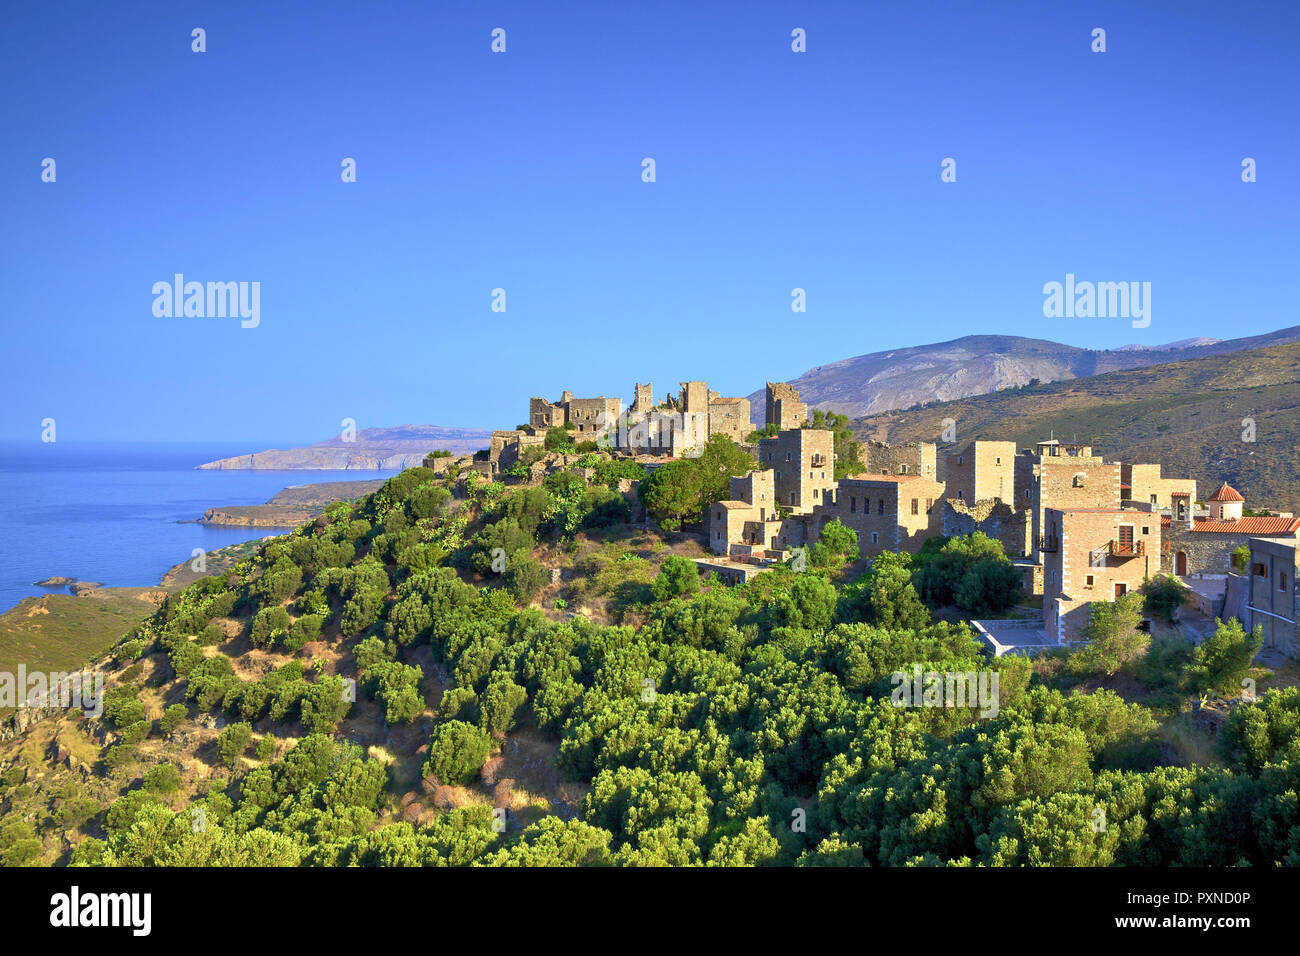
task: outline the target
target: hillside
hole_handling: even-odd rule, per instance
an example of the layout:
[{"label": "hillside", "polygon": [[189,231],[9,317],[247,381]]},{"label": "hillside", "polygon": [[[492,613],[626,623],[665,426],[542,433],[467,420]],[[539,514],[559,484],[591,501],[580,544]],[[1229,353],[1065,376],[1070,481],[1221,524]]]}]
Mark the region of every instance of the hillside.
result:
[{"label": "hillside", "polygon": [[[1199,489],[1211,489],[1224,479],[1246,495],[1248,506],[1300,511],[1300,342],[1045,384],[864,417],[852,423],[858,436],[891,441],[938,440],[945,417],[955,420],[959,441],[983,438],[1013,440],[1024,448],[1050,435],[1092,440],[1107,459],[1135,462],[1162,462],[1165,475],[1195,477]],[[1242,441],[1243,420],[1248,417],[1255,421],[1256,442]]]},{"label": "hillside", "polygon": [[[1131,345],[1108,351],[1080,348],[1046,340],[1002,335],[971,335],[948,342],[867,354],[815,367],[791,382],[810,406],[843,413],[853,417],[877,414],[923,402],[956,400],[1027,384],[1031,381],[1048,382],[1076,379],[1118,370],[1144,367],[1300,341],[1300,325],[1261,335],[1228,340],[1190,339],[1153,347]],[[759,425],[765,418],[764,391],[750,394],[752,416]]]},{"label": "hillside", "polygon": [[401,425],[357,430],[354,441],[345,442],[340,435],[308,446],[283,450],[273,449],[207,462],[196,467],[207,470],[322,470],[335,469],[358,470],[399,470],[420,465],[426,455],[437,449],[445,449],[455,454],[466,454],[486,447],[492,433],[487,430],[424,425]]},{"label": "hillside", "polygon": [[[736,588],[699,576],[689,557],[703,552],[698,538],[635,524],[615,473],[605,485],[561,469],[538,485],[501,485],[472,476],[461,482],[423,468],[406,471],[363,500],[332,504],[314,521],[176,593],[95,664],[107,677],[101,712],[50,712],[0,735],[0,864],[123,866],[812,865],[1270,865],[1299,862],[1290,758],[1297,746],[1295,689],[1244,703],[1235,688],[1246,673],[1268,691],[1273,675],[1242,660],[1224,672],[1190,667],[1199,658],[1184,637],[1170,636],[1153,660],[1110,681],[1107,661],[1081,654],[988,661],[966,623],[932,620],[905,572],[855,584],[824,553],[806,573],[781,565]],[[899,705],[890,688],[922,661],[942,672],[974,675],[980,699]],[[1100,805],[1110,826],[1091,826]]]}]

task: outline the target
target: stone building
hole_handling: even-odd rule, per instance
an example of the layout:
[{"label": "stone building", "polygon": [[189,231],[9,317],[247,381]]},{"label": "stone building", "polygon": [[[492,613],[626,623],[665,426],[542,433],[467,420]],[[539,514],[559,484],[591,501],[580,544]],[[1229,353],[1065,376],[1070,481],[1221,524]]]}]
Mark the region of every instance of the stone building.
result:
[{"label": "stone building", "polygon": [[827,500],[828,493],[835,487],[834,468],[833,433],[828,430],[798,428],[779,431],[776,436],[760,439],[758,460],[761,468],[775,470],[775,490],[779,504],[793,513],[806,513]]},{"label": "stone building", "polygon": [[802,517],[784,517],[776,509],[775,470],[750,471],[730,480],[730,499],[716,503],[707,510],[705,517],[705,531],[710,549],[716,554],[732,556],[742,560],[753,558],[768,558],[768,552],[785,551],[805,544],[805,523]]},{"label": "stone building", "polygon": [[518,462],[526,450],[531,448],[544,449],[546,429],[531,429],[499,430],[493,432],[489,443],[488,460],[491,464],[490,474],[494,477]]},{"label": "stone building", "polygon": [[1197,516],[1189,509],[1184,520],[1164,515],[1166,549],[1162,570],[1183,577],[1225,577],[1232,569],[1232,552],[1243,546],[1249,546],[1251,537],[1271,537],[1294,538],[1300,535],[1300,519],[1289,516],[1243,516],[1244,496],[1224,482],[1208,500],[1209,512],[1208,516]]},{"label": "stone building", "polygon": [[1034,452],[1021,455],[1032,459],[1018,469],[1022,482],[1029,476],[1029,498],[1033,521],[1031,542],[1034,546],[1033,559],[1041,561],[1039,544],[1044,535],[1045,510],[1049,508],[1066,509],[1116,509],[1121,506],[1120,463],[1107,463],[1098,455],[1094,455],[1090,444],[1061,442],[1054,439],[1037,443]]},{"label": "stone building", "polygon": [[808,530],[808,540],[815,540],[824,524],[836,519],[858,533],[860,555],[870,558],[884,551],[916,553],[927,539],[941,533],[944,484],[918,475],[889,475],[865,473],[842,479],[823,505],[814,510],[815,527]]},{"label": "stone building", "polygon": [[1039,549],[1043,557],[1044,625],[1048,636],[1061,644],[1082,640],[1090,617],[1090,603],[1111,600],[1140,588],[1146,577],[1154,577],[1159,568],[1161,545],[1160,516],[1150,511],[1114,508],[1050,508],[1045,509],[1042,541]]},{"label": "stone building", "polygon": [[754,429],[751,419],[751,402],[745,397],[722,397],[711,391],[708,406],[708,436],[725,435],[737,443],[744,443]]},{"label": "stone building", "polygon": [[872,440],[862,441],[862,471],[867,473],[889,475],[916,475],[937,481],[937,452],[935,442],[910,442],[894,444]]},{"label": "stone building", "polygon": [[944,479],[947,497],[961,500],[971,504],[980,501],[994,499],[1009,503],[1014,500],[1016,444],[1009,441],[980,441],[976,440],[947,455]]},{"label": "stone building", "polygon": [[1300,583],[1296,582],[1300,574],[1300,540],[1294,537],[1255,537],[1250,539],[1250,600],[1245,624],[1250,628],[1260,627],[1264,634],[1264,646],[1273,648],[1293,658],[1300,654]]},{"label": "stone building", "polygon": [[618,420],[622,413],[622,399],[601,397],[588,399],[574,399],[572,392],[565,390],[559,401],[553,403],[538,397],[531,398],[529,408],[529,425],[533,428],[544,428],[574,426],[572,430],[583,440],[590,440]]},{"label": "stone building", "polygon": [[808,406],[800,400],[799,394],[794,387],[786,383],[778,383],[766,382],[766,395],[765,422],[769,425],[775,425],[778,430],[799,429],[808,421]]},{"label": "stone building", "polygon": [[1170,511],[1175,520],[1185,520],[1196,500],[1196,483],[1194,479],[1163,478],[1161,474],[1162,468],[1161,464],[1137,464],[1121,463],[1121,490],[1125,500],[1148,504],[1158,511]]},{"label": "stone building", "polygon": [[739,443],[744,442],[752,430],[750,401],[746,398],[725,397],[707,387],[704,381],[681,382],[681,390],[676,398],[669,397],[661,406],[654,406],[652,385],[636,383],[634,400],[626,415],[622,414],[621,400],[615,415],[606,408],[600,440],[605,447],[635,455],[683,457],[699,454],[711,436],[721,434]]}]

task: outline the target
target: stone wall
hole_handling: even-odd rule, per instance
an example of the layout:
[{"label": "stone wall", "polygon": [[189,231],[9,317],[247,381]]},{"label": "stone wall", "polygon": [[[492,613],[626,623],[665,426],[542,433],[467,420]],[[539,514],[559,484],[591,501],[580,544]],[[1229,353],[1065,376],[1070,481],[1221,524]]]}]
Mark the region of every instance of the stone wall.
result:
[{"label": "stone wall", "polygon": [[[1159,517],[1148,512],[1122,511],[1118,509],[1066,510],[1051,508],[1045,513],[1045,536],[1048,548],[1043,552],[1045,629],[1049,635],[1063,643],[1082,639],[1090,617],[1090,604],[1097,601],[1114,601],[1117,584],[1125,593],[1138,590],[1147,577],[1154,577],[1159,567],[1161,532]],[[1120,525],[1131,525],[1136,546],[1128,557],[1110,550],[1110,543],[1121,538]]]},{"label": "stone wall", "polygon": [[768,425],[775,424],[779,430],[800,428],[808,419],[808,406],[801,402],[797,390],[789,384],[767,382],[766,387],[766,415],[765,420]]},{"label": "stone wall", "polygon": [[759,464],[762,468],[774,470],[777,500],[782,506],[797,512],[807,512],[826,501],[835,486],[834,469],[833,433],[827,430],[801,428],[781,431],[776,436],[760,440]]},{"label": "stone wall", "polygon": [[912,442],[893,444],[872,440],[862,442],[862,471],[871,474],[898,475],[910,474],[917,475],[937,481],[937,454],[935,442]]},{"label": "stone wall", "polygon": [[995,498],[1008,502],[1014,501],[1016,447],[1014,442],[998,441],[974,441],[948,454],[945,473],[946,497],[959,499],[971,503],[985,499]]},{"label": "stone wall", "polygon": [[831,503],[815,509],[816,534],[826,522],[837,519],[858,533],[860,554],[868,559],[884,551],[918,552],[924,541],[941,533],[943,484],[919,477],[882,476],[847,479],[840,482]]},{"label": "stone wall", "polygon": [[967,535],[978,531],[1002,543],[1004,550],[1009,557],[1024,557],[1033,554],[1031,512],[1027,509],[1015,510],[1011,505],[996,499],[987,499],[968,504],[962,500],[949,497],[944,500],[941,513],[941,533],[946,536]]}]

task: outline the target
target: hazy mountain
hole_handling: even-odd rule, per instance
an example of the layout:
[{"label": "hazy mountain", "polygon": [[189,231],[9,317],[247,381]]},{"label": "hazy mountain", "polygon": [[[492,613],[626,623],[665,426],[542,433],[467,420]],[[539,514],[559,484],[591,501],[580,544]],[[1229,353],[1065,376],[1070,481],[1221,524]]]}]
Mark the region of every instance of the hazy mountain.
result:
[{"label": "hazy mountain", "polygon": [[283,450],[273,449],[206,463],[197,468],[234,470],[251,469],[350,469],[354,470],[403,469],[421,464],[425,456],[437,449],[445,449],[457,454],[469,453],[487,447],[492,432],[486,430],[424,425],[404,425],[391,427],[362,429],[356,432],[355,441],[347,442],[338,436],[308,446]]},{"label": "hazy mountain", "polygon": [[[994,335],[972,335],[948,342],[866,354],[815,367],[791,382],[810,406],[842,412],[853,417],[910,407],[919,403],[953,400],[1024,385],[1033,380],[1051,382],[1291,342],[1300,341],[1300,325],[1267,334],[1228,340],[1192,338],[1157,346],[1132,345],[1110,350],[1086,349],[1041,339]],[[765,421],[764,391],[750,394],[752,416],[759,425]]]}]

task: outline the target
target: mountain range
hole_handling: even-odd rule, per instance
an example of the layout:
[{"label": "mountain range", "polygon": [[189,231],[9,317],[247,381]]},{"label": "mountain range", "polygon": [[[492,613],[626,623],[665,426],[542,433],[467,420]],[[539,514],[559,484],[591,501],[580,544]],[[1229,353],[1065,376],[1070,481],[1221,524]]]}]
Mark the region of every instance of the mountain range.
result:
[{"label": "mountain range", "polygon": [[[930,402],[955,400],[1031,383],[1059,381],[1300,341],[1300,325],[1265,334],[1226,340],[1192,338],[1157,346],[1128,346],[1107,350],[1082,348],[1042,339],[999,335],[971,335],[947,342],[866,354],[814,367],[790,382],[811,407],[840,412],[854,418]],[[765,421],[765,392],[759,389],[750,395],[752,419],[761,426]]]},{"label": "mountain range", "polygon": [[1202,497],[1225,480],[1246,497],[1246,507],[1300,511],[1300,341],[1284,344],[1000,391],[858,418],[852,424],[858,437],[895,442],[914,440],[941,441],[945,418],[954,421],[958,445],[973,439],[1013,440],[1022,448],[1049,437],[1088,441],[1108,460],[1161,463],[1166,476],[1195,478]]}]

